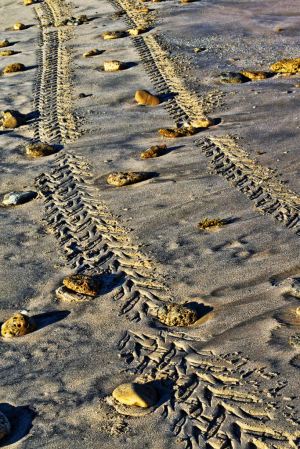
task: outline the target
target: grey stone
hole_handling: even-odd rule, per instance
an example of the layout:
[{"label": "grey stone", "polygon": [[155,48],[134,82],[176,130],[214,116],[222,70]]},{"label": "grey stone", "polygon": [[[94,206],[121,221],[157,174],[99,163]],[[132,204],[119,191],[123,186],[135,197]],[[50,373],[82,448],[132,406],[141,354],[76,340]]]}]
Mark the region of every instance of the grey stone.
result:
[{"label": "grey stone", "polygon": [[242,84],[244,80],[244,78],[241,74],[234,72],[222,72],[220,75],[220,79],[221,83],[228,84]]},{"label": "grey stone", "polygon": [[28,202],[33,199],[37,196],[37,192],[33,191],[29,191],[25,192],[11,192],[5,195],[4,197],[3,204],[8,205],[19,205]]}]

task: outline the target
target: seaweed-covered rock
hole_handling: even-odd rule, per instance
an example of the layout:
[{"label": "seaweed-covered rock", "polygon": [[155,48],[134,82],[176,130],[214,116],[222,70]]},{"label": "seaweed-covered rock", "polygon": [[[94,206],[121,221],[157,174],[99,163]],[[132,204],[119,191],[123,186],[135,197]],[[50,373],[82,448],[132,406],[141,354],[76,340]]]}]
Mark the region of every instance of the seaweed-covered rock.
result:
[{"label": "seaweed-covered rock", "polygon": [[10,433],[11,427],[9,421],[5,415],[1,412],[0,413],[0,440],[3,439],[6,435]]},{"label": "seaweed-covered rock", "polygon": [[23,30],[27,28],[26,25],[25,25],[21,23],[15,23],[13,28],[15,29],[13,30]]},{"label": "seaweed-covered rock", "polygon": [[116,60],[111,60],[113,61],[105,61],[104,64],[104,71],[118,71],[126,68],[127,67],[126,64],[125,64],[121,62]]},{"label": "seaweed-covered rock", "polygon": [[33,157],[40,157],[47,156],[53,154],[57,152],[57,149],[49,145],[43,144],[33,144],[35,145],[30,145],[26,146],[26,154]]},{"label": "seaweed-covered rock", "polygon": [[33,319],[23,312],[24,313],[18,313],[4,323],[1,327],[1,335],[6,338],[18,337],[25,335],[34,331],[37,327]]},{"label": "seaweed-covered rock", "polygon": [[300,58],[293,58],[289,59],[285,59],[278,62],[277,62],[271,66],[271,70],[274,72],[279,73],[291,73],[289,74],[300,72]]},{"label": "seaweed-covered rock", "polygon": [[142,172],[117,172],[109,175],[107,181],[109,184],[114,185],[118,187],[130,184],[133,184],[144,180],[148,178],[149,174]]},{"label": "seaweed-covered rock", "polygon": [[160,99],[155,96],[151,94],[147,91],[143,90],[137,90],[135,96],[135,100],[139,103],[152,106],[160,104]]},{"label": "seaweed-covered rock", "polygon": [[241,73],[231,72],[222,72],[220,75],[220,82],[226,84],[242,84],[244,81],[243,75],[239,74]]},{"label": "seaweed-covered rock", "polygon": [[5,74],[9,73],[13,73],[23,71],[25,70],[25,65],[24,65],[20,63],[14,63],[9,65],[3,70],[4,75]]},{"label": "seaweed-covered rock", "polygon": [[125,383],[116,388],[113,392],[112,395],[119,403],[130,406],[137,406],[145,408],[151,407],[155,405],[159,400],[159,396],[157,392],[151,385],[135,383]]},{"label": "seaweed-covered rock", "polygon": [[11,112],[9,111],[3,111],[2,114],[3,118],[2,122],[2,126],[6,128],[13,129],[23,125],[27,122],[24,115],[19,113],[16,111]]},{"label": "seaweed-covered rock", "polygon": [[155,146],[151,146],[146,152],[142,153],[141,154],[141,158],[154,158],[160,156],[164,154],[167,148],[166,145],[157,145]]},{"label": "seaweed-covered rock", "polygon": [[300,346],[300,333],[297,333],[293,335],[290,338],[290,342],[291,346],[296,347],[294,348],[299,348]]},{"label": "seaweed-covered rock", "polygon": [[67,277],[63,280],[63,284],[69,289],[86,295],[95,296],[99,293],[101,288],[100,284],[98,280],[91,276],[80,274],[75,275],[71,275]]},{"label": "seaweed-covered rock", "polygon": [[198,319],[197,315],[195,311],[182,305],[178,304],[171,304],[169,305],[165,305],[160,307],[157,312],[157,316],[159,320],[164,324],[168,326],[188,326],[194,324]]},{"label": "seaweed-covered rock", "polygon": [[8,205],[20,205],[30,201],[31,200],[37,196],[37,192],[33,191],[29,191],[25,192],[11,192],[5,195],[4,197],[3,204]]},{"label": "seaweed-covered rock", "polygon": [[104,39],[105,40],[121,38],[126,36],[126,33],[123,31],[110,31],[112,32],[107,32],[103,33]]}]

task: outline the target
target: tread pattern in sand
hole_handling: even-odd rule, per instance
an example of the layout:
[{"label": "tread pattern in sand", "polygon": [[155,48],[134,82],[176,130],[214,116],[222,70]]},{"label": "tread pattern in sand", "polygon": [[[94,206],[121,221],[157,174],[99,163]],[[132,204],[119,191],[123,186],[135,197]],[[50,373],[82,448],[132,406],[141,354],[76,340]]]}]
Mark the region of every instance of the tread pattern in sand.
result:
[{"label": "tread pattern in sand", "polygon": [[129,369],[139,375],[136,379],[141,382],[158,381],[171,391],[169,399],[155,411],[170,421],[174,432],[186,449],[207,448],[219,449],[264,448],[296,448],[299,443],[299,432],[289,423],[282,424],[282,415],[277,413],[273,402],[260,392],[259,386],[262,380],[275,384],[279,389],[282,385],[277,379],[277,374],[268,372],[264,369],[246,367],[249,360],[238,353],[216,356],[212,352],[193,349],[193,342],[182,337],[178,339],[165,331],[158,336],[126,332],[119,343],[120,354],[129,365]]},{"label": "tread pattern in sand", "polygon": [[154,264],[147,257],[142,254],[138,245],[134,245],[130,242],[128,230],[120,225],[94,193],[95,189],[88,175],[88,167],[81,158],[66,153],[57,156],[52,165],[52,175],[43,174],[36,178],[36,184],[45,199],[46,207],[46,218],[49,228],[56,236],[62,248],[67,265],[77,272],[94,273],[94,274],[106,272],[107,289],[113,290],[114,299],[122,302],[121,313],[127,315],[130,320],[140,320],[141,316],[146,315],[149,308],[156,308],[161,301],[171,299],[167,287],[157,280]]}]

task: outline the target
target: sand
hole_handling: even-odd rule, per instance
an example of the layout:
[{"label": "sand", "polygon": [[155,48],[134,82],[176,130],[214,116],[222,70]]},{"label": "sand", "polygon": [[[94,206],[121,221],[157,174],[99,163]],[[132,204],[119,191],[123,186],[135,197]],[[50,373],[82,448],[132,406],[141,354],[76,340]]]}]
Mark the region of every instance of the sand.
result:
[{"label": "sand", "polygon": [[[299,350],[289,344],[290,335],[300,332],[299,299],[291,294],[289,278],[300,278],[298,225],[300,197],[298,143],[300,120],[298,112],[300,75],[276,76],[239,85],[223,85],[218,80],[222,71],[270,70],[271,65],[282,58],[299,57],[298,2],[201,0],[188,4],[170,0],[159,3],[139,3],[128,0],[68,3],[62,0],[49,0],[28,6],[6,0],[0,4],[2,39],[9,39],[16,54],[0,59],[0,72],[10,63],[23,63],[26,71],[1,76],[2,110],[16,110],[27,115],[27,124],[15,129],[1,129],[1,200],[11,191],[37,190],[38,198],[17,207],[1,206],[1,323],[25,308],[34,319],[38,330],[23,337],[1,340],[1,410],[11,422],[12,433],[0,442],[0,448],[113,448],[135,449],[210,448],[295,448],[299,446]],[[77,273],[97,275],[103,280],[100,294],[85,302],[64,302],[54,294],[66,276]],[[160,402],[150,409],[130,408],[116,404],[110,397],[115,387],[127,382],[149,383],[160,392]],[[172,302],[189,305],[197,311],[200,319],[191,327],[168,327],[156,320],[157,307]],[[161,136],[157,129],[184,125],[206,113],[216,124],[189,137],[172,139]],[[110,172],[149,172],[146,181],[118,188],[106,183]],[[40,158],[27,156],[25,146],[39,143],[54,145],[58,153]],[[145,25],[150,30],[138,36],[104,40],[103,32],[129,29]],[[162,100],[157,107],[136,104],[135,91],[145,89]],[[84,14],[91,20],[86,25],[54,27],[48,24]],[[201,230],[196,225],[205,217],[222,219],[228,223],[220,228]],[[152,146],[167,144],[165,155],[151,159],[141,159],[140,154]],[[114,72],[103,72],[104,61],[121,60],[128,68]],[[27,25],[26,30],[12,31],[16,21]],[[95,57],[83,58],[87,50],[100,50]],[[136,12],[145,6],[151,10],[147,15]]]}]

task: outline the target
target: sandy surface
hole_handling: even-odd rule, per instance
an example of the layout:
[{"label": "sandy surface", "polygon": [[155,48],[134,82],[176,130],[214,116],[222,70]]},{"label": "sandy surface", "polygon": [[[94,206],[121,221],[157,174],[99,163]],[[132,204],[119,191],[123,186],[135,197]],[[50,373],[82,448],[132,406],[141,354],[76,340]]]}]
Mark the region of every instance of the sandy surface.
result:
[{"label": "sandy surface", "polygon": [[[300,47],[298,1],[196,1],[190,4],[167,0],[160,3],[139,3],[123,0],[113,6],[126,13],[118,17],[110,2],[88,0],[70,5],[62,0],[49,0],[29,6],[5,0],[1,5],[1,38],[10,40],[17,55],[0,58],[1,72],[11,62],[21,62],[27,67],[24,72],[1,76],[1,110],[12,109],[27,115],[27,124],[14,130],[1,129],[1,196],[14,190],[37,190],[39,198],[18,207],[0,207],[1,257],[1,323],[25,308],[35,319],[39,329],[24,337],[1,341],[1,410],[11,420],[12,434],[1,441],[0,447],[22,448],[91,448],[158,449],[299,448],[299,350],[289,344],[290,335],[300,332],[299,299],[291,295],[288,278],[300,276],[298,227],[300,200],[298,142],[300,119],[298,108],[300,75],[279,76],[240,85],[224,85],[219,82],[219,72],[231,70],[270,70],[270,65],[283,58],[298,57]],[[149,411],[109,406],[106,401],[119,384],[133,380],[152,383],[160,392],[161,402]],[[103,288],[98,296],[86,303],[69,303],[57,300],[55,292],[66,275],[77,273],[101,274]],[[167,302],[188,303],[198,311],[199,319],[192,327],[167,327],[155,319],[158,306]],[[156,130],[196,118],[205,111],[217,124],[188,138],[164,139]],[[106,183],[108,174],[117,171],[148,171],[148,180],[118,189]],[[134,24],[151,26],[142,37],[103,40],[103,32],[132,28]],[[25,145],[39,142],[57,145],[57,155],[33,159],[25,155]],[[162,103],[154,107],[138,105],[134,99],[136,89],[145,89],[159,95]],[[202,231],[196,225],[203,217],[219,217],[229,223],[222,228]],[[48,25],[65,17],[88,15],[88,25],[56,27]],[[139,155],[151,145],[166,144],[168,151],[159,158],[142,160]],[[116,59],[128,64],[126,71],[103,72],[103,62]],[[29,25],[25,31],[11,31],[15,21]],[[83,59],[84,52],[96,48],[100,55]],[[136,14],[137,8],[148,6],[150,14]],[[203,46],[204,50],[195,54],[194,49]]]}]

